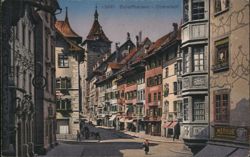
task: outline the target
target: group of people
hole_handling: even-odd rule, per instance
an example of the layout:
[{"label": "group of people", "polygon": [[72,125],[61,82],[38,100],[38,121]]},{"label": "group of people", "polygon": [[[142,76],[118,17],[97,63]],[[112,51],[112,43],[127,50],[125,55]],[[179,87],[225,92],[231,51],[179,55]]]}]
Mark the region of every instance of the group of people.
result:
[{"label": "group of people", "polygon": [[85,139],[89,139],[90,136],[94,136],[96,140],[99,140],[100,142],[101,136],[100,138],[100,133],[98,132],[90,132],[89,128],[86,126],[84,127],[83,128],[82,126],[81,131],[77,130],[77,141],[81,141],[81,137],[85,137]]}]

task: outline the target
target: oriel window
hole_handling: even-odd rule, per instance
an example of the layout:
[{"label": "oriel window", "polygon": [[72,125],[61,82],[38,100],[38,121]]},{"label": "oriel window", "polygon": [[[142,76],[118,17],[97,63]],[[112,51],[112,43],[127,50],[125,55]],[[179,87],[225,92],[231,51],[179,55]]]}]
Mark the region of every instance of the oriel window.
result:
[{"label": "oriel window", "polygon": [[204,69],[204,46],[196,46],[198,47],[194,47],[193,50],[193,71],[203,71]]}]

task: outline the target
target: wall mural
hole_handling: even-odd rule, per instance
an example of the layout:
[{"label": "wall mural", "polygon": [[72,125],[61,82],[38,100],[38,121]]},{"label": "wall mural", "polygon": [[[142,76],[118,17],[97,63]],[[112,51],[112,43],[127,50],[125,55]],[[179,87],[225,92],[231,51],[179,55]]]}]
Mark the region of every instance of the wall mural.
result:
[{"label": "wall mural", "polygon": [[[237,49],[237,51],[229,53],[233,56],[229,57],[231,62],[229,66],[229,70],[227,73],[218,75],[212,75],[210,79],[210,87],[213,88],[233,88],[233,87],[237,81],[242,80],[246,81],[247,84],[250,85],[249,80],[249,73],[250,69],[249,64],[249,45],[239,45]],[[211,29],[213,34],[221,34],[219,35],[225,34],[232,33],[242,28],[243,27],[248,27],[249,25],[249,19],[247,19],[247,15],[249,8],[249,3],[247,3],[243,8],[237,11],[233,11],[226,19],[222,16],[219,20],[214,22],[215,23],[211,23]],[[230,48],[228,49],[232,50],[232,44],[230,44]],[[228,30],[230,31],[225,31]]]}]

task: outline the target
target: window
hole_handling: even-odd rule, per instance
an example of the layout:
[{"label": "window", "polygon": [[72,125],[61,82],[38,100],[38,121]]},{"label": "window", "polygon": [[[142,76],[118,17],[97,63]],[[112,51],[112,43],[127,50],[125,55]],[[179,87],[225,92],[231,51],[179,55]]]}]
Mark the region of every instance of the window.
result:
[{"label": "window", "polygon": [[59,54],[58,57],[58,66],[62,68],[63,67],[64,68],[68,68],[69,66],[68,56],[63,54]]},{"label": "window", "polygon": [[29,93],[32,93],[32,74],[29,74]]},{"label": "window", "polygon": [[215,0],[214,7],[215,13],[221,12],[227,10],[229,7],[229,0]]},{"label": "window", "polygon": [[205,120],[205,98],[204,96],[200,96],[198,99],[198,97],[193,99],[193,120]]},{"label": "window", "polygon": [[27,90],[26,89],[26,71],[23,71],[23,82],[22,86],[23,84],[23,89]]},{"label": "window", "polygon": [[183,52],[184,57],[183,66],[183,71],[184,73],[188,73],[189,71],[189,59],[188,52],[188,48],[187,48],[185,49],[184,50],[184,54]]},{"label": "window", "polygon": [[26,25],[24,24],[22,24],[22,42],[24,47],[26,43],[25,44],[26,40]]},{"label": "window", "polygon": [[148,101],[150,104],[151,100],[151,93],[149,93],[148,96]]},{"label": "window", "polygon": [[184,117],[183,117],[185,121],[188,120],[188,98],[186,98],[185,97],[183,106],[184,108]]},{"label": "window", "polygon": [[230,39],[226,38],[215,42],[215,54],[214,59],[215,57],[215,63],[213,67],[214,72],[216,72],[222,70],[227,70],[229,67],[229,40]]},{"label": "window", "polygon": [[66,89],[71,88],[71,78],[65,77],[63,78],[57,78],[56,81],[56,88],[59,89]]},{"label": "window", "polygon": [[19,77],[20,67],[18,65],[16,68],[16,86],[19,87]]},{"label": "window", "polygon": [[167,67],[165,70],[165,77],[166,79],[169,75],[169,69]]},{"label": "window", "polygon": [[162,100],[161,99],[161,92],[158,92],[158,101]]},{"label": "window", "polygon": [[55,62],[55,60],[54,55],[55,57],[54,47],[55,46],[51,45],[51,63],[54,64]]},{"label": "window", "polygon": [[49,86],[48,81],[49,83],[48,79],[49,81],[49,75],[47,71],[46,74],[46,83],[47,81],[46,86],[46,91],[49,91]]},{"label": "window", "polygon": [[184,13],[183,11],[183,18],[184,22],[188,22],[189,20],[189,0],[184,0],[183,9]]},{"label": "window", "polygon": [[192,20],[195,20],[204,19],[205,8],[204,4],[205,6],[204,0],[193,0],[192,3]]},{"label": "window", "polygon": [[57,99],[56,103],[57,109],[58,110],[72,110],[71,105],[71,100],[69,99]]},{"label": "window", "polygon": [[215,97],[215,120],[221,122],[227,122],[229,119],[229,94],[227,93],[223,93],[221,94],[216,94]]},{"label": "window", "polygon": [[157,99],[157,93],[154,93],[154,101],[158,100]]},{"label": "window", "polygon": [[173,82],[174,90],[174,95],[177,95],[177,82]]},{"label": "window", "polygon": [[49,43],[48,36],[49,35],[46,35],[45,40],[45,53],[47,59],[48,57],[48,52],[49,54],[48,50],[48,46],[49,44],[48,41]]},{"label": "window", "polygon": [[53,95],[54,91],[54,77],[52,75],[51,80],[51,92]]},{"label": "window", "polygon": [[202,46],[198,47],[194,47],[193,50],[193,71],[203,71],[204,69],[204,47],[200,47]]},{"label": "window", "polygon": [[17,22],[16,29],[16,39],[19,40],[19,24]]},{"label": "window", "polygon": [[28,43],[29,41],[28,46],[28,50],[31,51],[31,31],[29,31],[28,34]]},{"label": "window", "polygon": [[176,75],[178,71],[178,69],[177,64],[174,64],[174,75]]}]

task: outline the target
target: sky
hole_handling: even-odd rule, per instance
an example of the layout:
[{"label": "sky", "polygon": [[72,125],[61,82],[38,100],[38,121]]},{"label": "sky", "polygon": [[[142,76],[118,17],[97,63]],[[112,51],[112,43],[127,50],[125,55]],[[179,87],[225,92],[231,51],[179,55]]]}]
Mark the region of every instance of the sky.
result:
[{"label": "sky", "polygon": [[181,10],[182,6],[182,0],[58,0],[59,4],[62,9],[62,13],[57,15],[57,20],[64,20],[65,16],[65,7],[68,7],[68,14],[70,23],[73,30],[85,39],[90,30],[94,20],[94,14],[96,6],[99,14],[99,21],[107,37],[113,42],[112,48],[113,50],[115,42],[125,43],[127,36],[127,32],[129,32],[132,40],[135,42],[135,36],[138,35],[139,31],[142,31],[142,39],[148,36],[151,41],[155,41],[162,36],[173,30],[172,22],[175,22],[179,24],[181,23],[182,14]]}]

